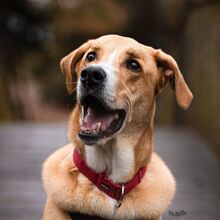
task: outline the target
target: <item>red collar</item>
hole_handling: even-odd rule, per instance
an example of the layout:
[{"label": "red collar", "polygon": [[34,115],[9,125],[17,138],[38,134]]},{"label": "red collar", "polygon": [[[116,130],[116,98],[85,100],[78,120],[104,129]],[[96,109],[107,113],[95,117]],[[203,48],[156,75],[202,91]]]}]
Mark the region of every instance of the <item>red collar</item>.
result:
[{"label": "red collar", "polygon": [[120,207],[122,200],[124,195],[128,193],[138,185],[141,181],[146,171],[146,166],[143,167],[139,169],[135,176],[131,180],[126,183],[122,184],[118,183],[113,183],[111,179],[110,180],[104,172],[100,173],[98,173],[94,172],[91,168],[89,168],[85,161],[82,159],[80,154],[78,150],[74,149],[73,156],[73,160],[75,164],[79,171],[83,174],[98,188],[105,193],[110,197],[113,198],[118,201],[117,207]]}]

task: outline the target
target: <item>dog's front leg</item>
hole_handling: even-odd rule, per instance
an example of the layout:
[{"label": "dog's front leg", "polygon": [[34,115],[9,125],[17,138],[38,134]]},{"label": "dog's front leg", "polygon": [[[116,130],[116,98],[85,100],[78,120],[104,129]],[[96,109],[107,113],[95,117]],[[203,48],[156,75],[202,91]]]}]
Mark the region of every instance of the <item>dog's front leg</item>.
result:
[{"label": "dog's front leg", "polygon": [[71,220],[70,216],[65,212],[58,207],[57,206],[50,198],[47,198],[46,204],[45,205],[44,212],[42,220]]}]

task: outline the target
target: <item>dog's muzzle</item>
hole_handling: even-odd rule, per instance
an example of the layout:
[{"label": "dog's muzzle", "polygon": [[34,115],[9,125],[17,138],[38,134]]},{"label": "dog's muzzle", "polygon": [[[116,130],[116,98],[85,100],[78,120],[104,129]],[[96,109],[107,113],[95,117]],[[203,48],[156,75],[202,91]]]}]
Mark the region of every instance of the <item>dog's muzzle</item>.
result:
[{"label": "dog's muzzle", "polygon": [[106,138],[111,136],[119,131],[122,127],[124,123],[126,115],[126,109],[122,108],[118,108],[108,101],[111,94],[106,92],[107,74],[103,68],[97,65],[91,65],[82,70],[80,78],[79,95],[79,102],[81,105],[82,110],[80,122],[80,128],[79,137],[85,144],[90,145],[94,145],[99,141]]},{"label": "dog's muzzle", "polygon": [[81,85],[86,92],[91,92],[96,90],[103,86],[105,82],[106,78],[106,74],[104,70],[100,67],[96,66],[90,66],[86,68],[82,71],[82,72],[80,77]]}]

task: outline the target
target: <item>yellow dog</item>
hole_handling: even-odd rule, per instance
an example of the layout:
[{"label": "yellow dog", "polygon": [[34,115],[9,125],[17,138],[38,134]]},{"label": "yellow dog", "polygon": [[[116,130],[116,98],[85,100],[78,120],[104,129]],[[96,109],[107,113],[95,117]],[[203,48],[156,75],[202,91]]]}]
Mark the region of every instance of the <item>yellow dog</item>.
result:
[{"label": "yellow dog", "polygon": [[141,44],[130,38],[114,35],[107,35],[94,40],[90,40],[61,60],[61,69],[65,77],[68,93],[76,92],[76,98],[77,102],[69,121],[69,135],[72,142],[58,150],[47,159],[43,167],[43,180],[47,198],[43,216],[43,220],[112,219],[125,219],[160,220],[162,214],[170,204],[175,194],[175,180],[166,165],[153,150],[153,122],[155,110],[155,98],[168,81],[174,90],[177,102],[181,108],[187,109],[192,100],[192,95],[174,59],[169,55],[163,52]]}]

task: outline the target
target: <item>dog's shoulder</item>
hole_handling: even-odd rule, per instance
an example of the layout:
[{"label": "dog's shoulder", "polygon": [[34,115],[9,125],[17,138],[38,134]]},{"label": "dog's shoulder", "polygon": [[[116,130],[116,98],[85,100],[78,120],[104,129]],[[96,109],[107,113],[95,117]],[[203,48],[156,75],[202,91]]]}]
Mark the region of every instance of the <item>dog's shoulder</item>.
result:
[{"label": "dog's shoulder", "polygon": [[174,178],[172,174],[163,160],[155,153],[153,153],[150,162],[147,167],[147,171],[144,177],[139,185],[135,189],[130,192],[124,201],[123,205],[118,211],[118,216],[121,217],[125,215],[125,212],[128,217],[134,215],[135,213],[139,213],[139,216],[146,216],[150,219],[164,212],[171,202],[174,196],[176,189],[176,183]]},{"label": "dog's shoulder", "polygon": [[[155,195],[153,199],[153,196],[151,199],[153,202],[155,198],[157,200],[166,201],[166,204],[163,205],[167,206],[171,204],[170,203],[172,200],[174,196],[176,189],[176,182],[170,170],[167,166],[165,162],[155,153],[153,153],[151,162],[150,162],[148,167],[148,171],[146,175],[145,182],[146,189],[150,190],[146,192],[147,194],[151,195],[151,194]],[[155,201],[156,203],[160,204],[160,202],[159,201]],[[158,196],[160,197],[158,199],[157,195]]]},{"label": "dog's shoulder", "polygon": [[146,195],[153,195],[150,199],[152,203],[154,201],[156,206],[156,204],[160,204],[160,200],[165,202],[164,203],[163,205],[161,202],[161,205],[168,206],[172,200],[174,196],[176,189],[176,183],[172,173],[171,172],[164,161],[155,153],[153,153],[152,156],[151,162],[149,163],[147,172],[143,183],[145,186],[145,196],[150,197]]},{"label": "dog's shoulder", "polygon": [[60,148],[49,156],[46,160],[43,165],[43,174],[42,172],[43,181],[47,181],[47,177],[49,177],[51,179],[54,175],[57,176],[62,173],[62,175],[65,174],[61,171],[64,170],[66,170],[69,166],[70,170],[72,166],[73,167],[72,159],[73,145],[71,144],[67,144],[69,145],[66,145],[61,148]]},{"label": "dog's shoulder", "polygon": [[60,208],[67,211],[79,212],[84,213],[86,209],[87,214],[94,215],[99,214],[109,218],[113,214],[114,201],[94,186],[84,175],[79,172],[74,163],[72,157],[74,146],[69,144],[56,151],[51,155],[47,159],[43,165],[43,169],[42,176],[44,188],[46,192],[48,197]]},{"label": "dog's shoulder", "polygon": [[60,148],[49,156],[46,160],[43,165],[42,177],[43,181],[43,185],[46,192],[49,197],[56,203],[60,200],[61,200],[60,205],[64,200],[65,202],[65,197],[63,197],[63,192],[70,189],[67,188],[74,188],[76,184],[76,182],[74,176],[73,170],[72,170],[74,166],[72,159],[73,146],[71,143]]}]

